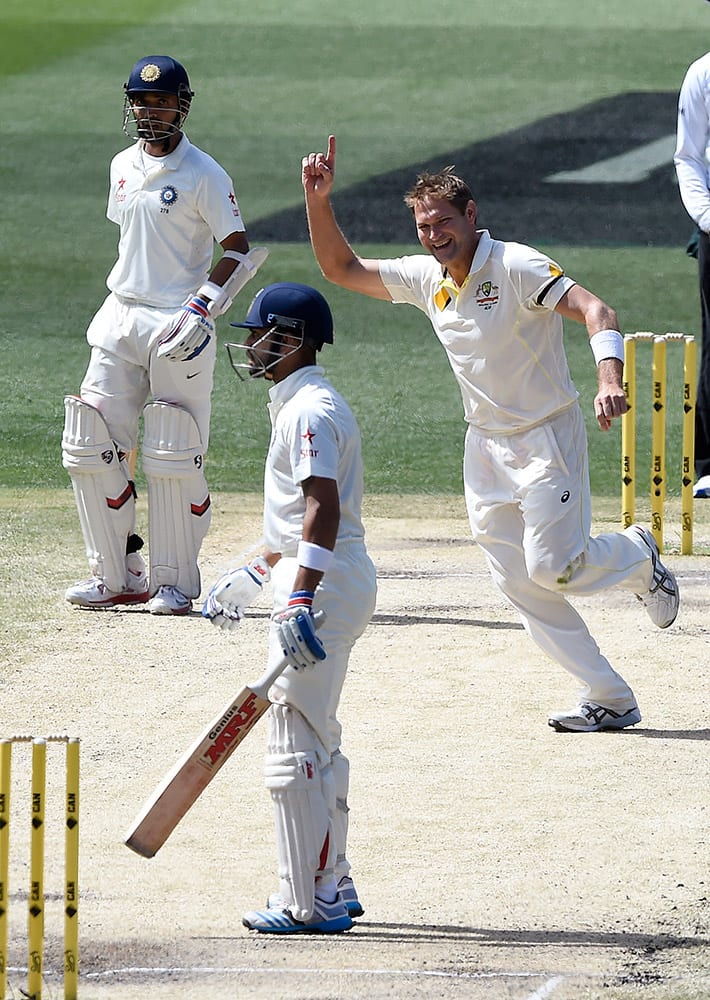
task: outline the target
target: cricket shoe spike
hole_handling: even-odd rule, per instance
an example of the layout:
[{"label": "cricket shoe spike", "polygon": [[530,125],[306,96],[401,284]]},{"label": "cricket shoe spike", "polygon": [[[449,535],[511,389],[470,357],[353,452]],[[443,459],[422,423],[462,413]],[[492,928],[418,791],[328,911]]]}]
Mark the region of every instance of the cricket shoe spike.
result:
[{"label": "cricket shoe spike", "polygon": [[658,546],[651,532],[638,525],[631,525],[626,529],[626,533],[637,538],[650,551],[652,560],[652,578],[647,593],[634,595],[644,606],[653,623],[661,629],[669,627],[675,620],[678,614],[680,599],[679,589],[675,575],[661,562]]},{"label": "cricket shoe spike", "polygon": [[559,732],[596,732],[604,730],[620,730],[641,722],[641,713],[636,705],[622,711],[613,710],[592,702],[581,702],[573,710],[552,714],[548,719],[548,725]]},{"label": "cricket shoe spike", "polygon": [[314,933],[338,933],[349,930],[353,926],[353,922],[341,897],[339,895],[334,902],[328,903],[316,897],[312,916],[306,921],[297,921],[286,907],[275,907],[260,911],[252,911],[245,914],[242,920],[243,926],[261,933],[281,934]]},{"label": "cricket shoe spike", "polygon": [[151,614],[158,615],[186,615],[192,610],[192,601],[184,595],[176,587],[170,586],[161,586],[156,593],[150,600],[148,604],[148,609]]}]

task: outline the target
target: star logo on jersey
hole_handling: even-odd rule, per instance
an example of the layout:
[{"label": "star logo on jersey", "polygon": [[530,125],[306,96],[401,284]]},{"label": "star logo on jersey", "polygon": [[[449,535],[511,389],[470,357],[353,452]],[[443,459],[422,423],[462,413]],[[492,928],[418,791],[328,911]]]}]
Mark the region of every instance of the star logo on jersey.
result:
[{"label": "star logo on jersey", "polygon": [[160,192],[159,198],[162,205],[166,207],[170,207],[175,204],[178,199],[178,194],[176,188],[171,185],[165,185]]},{"label": "star logo on jersey", "polygon": [[126,177],[121,177],[117,183],[116,198],[117,203],[125,202],[126,198],[126,193],[124,189],[126,184]]},{"label": "star logo on jersey", "polygon": [[495,285],[492,281],[488,280],[479,284],[475,293],[477,305],[487,311],[491,310],[498,302],[499,298],[499,286]]},{"label": "star logo on jersey", "polygon": [[230,192],[228,198],[232,206],[233,210],[233,214],[236,218],[240,215],[235,195],[233,192]]},{"label": "star logo on jersey", "polygon": [[313,441],[316,435],[308,427],[305,432],[301,437],[306,443],[300,450],[300,455],[302,459],[308,457],[315,458],[318,456],[318,449],[313,448]]}]

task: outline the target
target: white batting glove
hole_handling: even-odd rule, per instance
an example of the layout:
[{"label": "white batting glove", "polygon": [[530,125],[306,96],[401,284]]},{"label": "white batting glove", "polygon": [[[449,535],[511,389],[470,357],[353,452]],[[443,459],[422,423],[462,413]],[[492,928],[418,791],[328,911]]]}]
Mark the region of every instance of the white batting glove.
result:
[{"label": "white batting glove", "polygon": [[271,573],[269,565],[262,556],[258,556],[245,566],[226,572],[210,589],[202,610],[202,616],[208,618],[218,627],[227,630],[237,628],[244,615],[244,610],[254,601],[261,591],[264,583],[269,581]]},{"label": "white batting glove", "polygon": [[215,335],[216,329],[209,313],[209,299],[199,294],[195,294],[190,299],[173,318],[163,331],[159,343],[157,356],[173,361],[189,361],[200,355]]},{"label": "white batting glove", "polygon": [[275,620],[279,631],[282,650],[290,665],[296,670],[311,668],[326,658],[326,651],[316,632],[312,611],[314,592],[302,590],[292,592],[286,611],[276,616]]}]

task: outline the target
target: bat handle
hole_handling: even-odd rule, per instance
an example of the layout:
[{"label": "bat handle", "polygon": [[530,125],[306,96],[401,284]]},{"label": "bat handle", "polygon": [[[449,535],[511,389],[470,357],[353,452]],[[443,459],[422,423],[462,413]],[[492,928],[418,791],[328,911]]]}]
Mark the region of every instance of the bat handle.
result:
[{"label": "bat handle", "polygon": [[[284,656],[278,661],[267,669],[261,677],[254,683],[250,683],[249,686],[254,693],[259,697],[266,700],[269,688],[285,669],[289,662],[288,658]],[[322,625],[326,617],[325,611],[319,610],[313,615],[315,629],[318,630]]]}]

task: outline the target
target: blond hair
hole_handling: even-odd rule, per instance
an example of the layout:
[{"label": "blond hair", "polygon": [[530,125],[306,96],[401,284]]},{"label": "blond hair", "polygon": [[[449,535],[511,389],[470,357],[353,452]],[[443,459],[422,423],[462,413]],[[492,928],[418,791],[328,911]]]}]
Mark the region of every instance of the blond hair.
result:
[{"label": "blond hair", "polygon": [[428,198],[445,200],[454,206],[463,214],[469,201],[475,201],[471,190],[464,180],[455,174],[453,164],[436,173],[424,172],[418,175],[413,186],[404,194],[404,202],[413,212],[418,204]]}]

